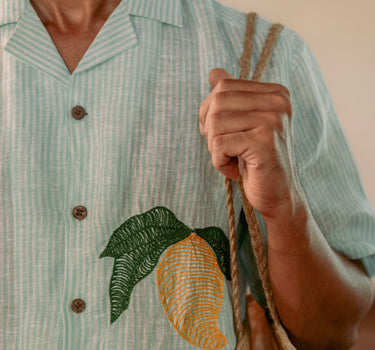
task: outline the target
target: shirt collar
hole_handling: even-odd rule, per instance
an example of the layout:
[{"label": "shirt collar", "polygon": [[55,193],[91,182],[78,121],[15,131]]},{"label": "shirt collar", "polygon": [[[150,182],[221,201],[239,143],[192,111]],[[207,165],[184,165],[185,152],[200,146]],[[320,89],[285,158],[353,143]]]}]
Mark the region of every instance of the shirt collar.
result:
[{"label": "shirt collar", "polygon": [[[120,0],[127,2],[126,6],[130,15],[138,16],[155,19],[161,22],[170,24],[175,26],[182,27],[181,0]],[[18,22],[18,19],[22,14],[25,7],[25,2],[30,0],[0,0],[0,26],[5,24]]]}]

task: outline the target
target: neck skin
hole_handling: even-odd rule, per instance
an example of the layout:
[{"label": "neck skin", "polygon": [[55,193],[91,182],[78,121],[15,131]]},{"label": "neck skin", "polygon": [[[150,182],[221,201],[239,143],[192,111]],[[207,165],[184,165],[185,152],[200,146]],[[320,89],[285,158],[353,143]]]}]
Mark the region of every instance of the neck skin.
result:
[{"label": "neck skin", "polygon": [[31,4],[46,27],[52,28],[62,33],[76,32],[77,30],[81,32],[91,30],[92,27],[99,22],[105,22],[106,20],[122,0],[39,0],[30,0]]}]

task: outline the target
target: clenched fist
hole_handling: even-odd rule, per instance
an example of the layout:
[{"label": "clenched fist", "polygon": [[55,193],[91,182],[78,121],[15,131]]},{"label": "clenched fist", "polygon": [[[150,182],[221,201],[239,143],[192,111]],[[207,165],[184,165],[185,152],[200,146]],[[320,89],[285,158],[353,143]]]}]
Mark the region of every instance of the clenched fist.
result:
[{"label": "clenched fist", "polygon": [[272,217],[278,209],[286,203],[292,203],[295,190],[294,182],[295,178],[293,161],[291,126],[292,109],[288,89],[279,84],[263,83],[235,79],[223,69],[215,68],[210,73],[209,78],[213,89],[201,105],[199,113],[201,134],[207,138],[209,151],[212,157],[213,166],[223,174],[234,180],[241,174],[246,195],[251,205],[266,217]]}]

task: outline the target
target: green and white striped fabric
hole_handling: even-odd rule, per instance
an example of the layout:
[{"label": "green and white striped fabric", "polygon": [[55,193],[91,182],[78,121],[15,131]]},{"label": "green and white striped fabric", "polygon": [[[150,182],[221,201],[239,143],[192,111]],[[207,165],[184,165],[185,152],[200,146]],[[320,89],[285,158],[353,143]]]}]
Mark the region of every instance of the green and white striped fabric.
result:
[{"label": "green and white striped fabric", "polygon": [[[113,258],[99,258],[115,230],[128,219],[158,206],[166,207],[186,226],[199,228],[215,226],[228,233],[223,176],[212,167],[205,140],[199,133],[199,106],[212,89],[208,79],[210,70],[216,67],[224,68],[234,76],[238,76],[245,28],[246,14],[211,0],[123,0],[109,18],[73,73],[69,73],[52,40],[28,0],[0,0],[0,348],[22,350],[44,349],[89,350],[190,350],[199,348],[182,337],[169,320],[163,308],[157,285],[156,268],[133,288],[128,308],[111,324],[110,283],[114,262]],[[304,41],[293,31],[284,28],[263,80],[280,83],[288,87],[292,94],[295,159],[300,182],[306,194],[313,216],[332,247],[352,259],[362,259],[370,275],[375,276],[375,215],[364,193],[354,164],[317,63]],[[223,298],[216,325],[228,341],[225,346],[213,344],[211,348],[236,349],[228,284],[224,283]],[[261,301],[262,296],[247,246],[242,251],[242,286],[251,281],[254,294]],[[256,30],[253,69],[270,25],[268,21],[259,18]],[[87,218],[78,221],[72,214],[73,208],[79,205],[87,208]],[[71,301],[81,298],[87,306],[82,313],[72,312]],[[79,104],[88,114],[80,120],[72,118],[71,109]],[[241,209],[240,195],[235,192],[235,208],[238,217]]]}]

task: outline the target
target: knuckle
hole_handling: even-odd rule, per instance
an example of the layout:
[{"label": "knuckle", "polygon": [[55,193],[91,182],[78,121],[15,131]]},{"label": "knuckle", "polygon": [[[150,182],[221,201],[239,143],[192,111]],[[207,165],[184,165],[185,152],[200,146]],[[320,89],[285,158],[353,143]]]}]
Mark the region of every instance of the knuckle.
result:
[{"label": "knuckle", "polygon": [[224,98],[228,96],[228,92],[226,91],[218,91],[213,97],[210,107],[210,111],[212,111],[212,113],[216,113],[215,112],[220,110],[220,106],[223,104],[222,102]]},{"label": "knuckle", "polygon": [[233,117],[234,113],[235,115],[234,111],[218,111],[216,112],[211,114],[211,121],[212,125],[216,127],[222,124],[222,122],[229,118]]},{"label": "knuckle", "polygon": [[215,135],[212,139],[212,151],[213,153],[218,152],[223,148],[225,142],[223,137],[220,135],[216,136]]},{"label": "knuckle", "polygon": [[215,98],[220,100],[228,97],[232,95],[232,92],[229,90],[224,90],[222,91],[218,91],[215,96]]},{"label": "knuckle", "polygon": [[213,136],[220,135],[226,132],[227,128],[227,122],[228,118],[231,118],[236,115],[234,111],[218,111],[209,115],[208,119],[209,119],[208,127]]},{"label": "knuckle", "polygon": [[211,120],[212,126],[213,128],[217,127],[218,123],[219,125],[223,119],[223,113],[221,112],[216,112],[211,115]]},{"label": "knuckle", "polygon": [[219,90],[226,90],[231,89],[229,88],[233,85],[232,84],[233,79],[223,79],[219,81],[217,85]]},{"label": "knuckle", "polygon": [[222,113],[221,112],[217,112],[210,115],[210,127],[211,131],[213,134],[214,135],[219,132],[220,128],[221,122],[223,119]]}]

